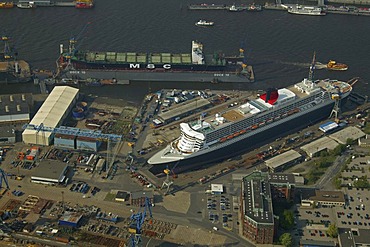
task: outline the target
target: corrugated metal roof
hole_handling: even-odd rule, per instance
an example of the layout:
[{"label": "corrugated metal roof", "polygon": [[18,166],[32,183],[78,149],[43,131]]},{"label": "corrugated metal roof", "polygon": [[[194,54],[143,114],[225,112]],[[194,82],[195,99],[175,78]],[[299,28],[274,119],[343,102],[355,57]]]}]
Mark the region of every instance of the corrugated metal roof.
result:
[{"label": "corrugated metal roof", "polygon": [[325,133],[338,127],[338,124],[334,122],[330,121],[330,122],[325,123],[319,126],[319,129]]}]

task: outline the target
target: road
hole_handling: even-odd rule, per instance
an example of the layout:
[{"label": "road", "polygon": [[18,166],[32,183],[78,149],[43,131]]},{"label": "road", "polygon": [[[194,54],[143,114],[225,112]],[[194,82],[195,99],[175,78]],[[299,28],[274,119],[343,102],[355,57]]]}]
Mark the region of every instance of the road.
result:
[{"label": "road", "polygon": [[321,178],[316,184],[316,188],[318,189],[322,189],[330,182],[332,182],[332,180],[335,176],[336,174],[340,172],[341,169],[343,164],[345,164],[345,161],[349,158],[350,154],[347,151],[342,154],[342,155],[337,157],[333,164],[327,169],[325,173]]}]

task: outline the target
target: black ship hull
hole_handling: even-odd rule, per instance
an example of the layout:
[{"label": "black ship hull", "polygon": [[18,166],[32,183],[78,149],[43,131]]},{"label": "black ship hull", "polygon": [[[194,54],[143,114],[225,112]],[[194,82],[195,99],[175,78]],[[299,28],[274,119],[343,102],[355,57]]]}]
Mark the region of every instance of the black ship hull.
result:
[{"label": "black ship hull", "polygon": [[[176,166],[174,173],[176,174],[191,170],[196,170],[203,169],[217,162],[240,155],[248,151],[250,151],[274,140],[278,137],[293,133],[310,125],[312,125],[323,119],[328,118],[333,108],[334,103],[332,103],[300,116],[271,127],[266,126],[266,130],[260,132],[240,140],[224,147],[205,153],[205,154],[181,160],[177,162],[154,165],[149,169],[153,174],[158,174],[163,173],[163,170],[167,167],[172,168],[175,164]],[[343,99],[341,103],[344,104],[346,99]]]}]

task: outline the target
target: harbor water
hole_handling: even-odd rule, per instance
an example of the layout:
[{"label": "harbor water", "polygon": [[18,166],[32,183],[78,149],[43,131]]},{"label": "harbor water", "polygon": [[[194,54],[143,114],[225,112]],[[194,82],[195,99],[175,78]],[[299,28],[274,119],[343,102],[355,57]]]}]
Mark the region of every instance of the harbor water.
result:
[{"label": "harbor water", "polygon": [[[348,80],[353,77],[363,78],[355,86],[355,91],[365,94],[370,92],[367,84],[370,80],[368,55],[370,51],[368,43],[370,39],[370,17],[329,14],[323,17],[291,15],[284,11],[265,10],[261,12],[230,12],[222,10],[196,11],[187,9],[188,4],[198,4],[202,2],[178,0],[165,1],[135,0],[112,0],[108,1],[96,0],[94,9],[81,9],[57,7],[42,7],[34,9],[1,9],[3,32],[12,37],[20,58],[29,62],[33,68],[46,69],[55,69],[55,62],[59,53],[59,46],[62,42],[66,47],[70,37],[78,38],[77,48],[83,50],[112,51],[189,53],[191,49],[191,40],[198,40],[204,43],[205,53],[213,54],[217,50],[229,55],[237,55],[241,46],[245,49],[247,56],[247,63],[253,65],[256,79],[254,83],[213,84],[207,83],[136,82],[129,85],[119,85],[99,87],[83,87],[82,91],[89,94],[119,98],[138,103],[142,100],[144,94],[164,88],[221,89],[241,90],[256,89],[265,89],[269,87],[281,87],[293,84],[308,75],[308,69],[315,50],[318,62],[327,63],[330,59],[350,65],[347,72],[330,72],[323,69],[316,71],[315,77]],[[39,92],[39,87],[32,84],[13,85],[9,84],[2,87],[2,94],[17,92]],[[199,19],[214,21],[215,25],[209,28],[201,28],[194,25]],[[216,0],[208,3],[221,4],[240,4],[241,2]],[[88,22],[89,24],[85,32],[80,32]]]}]

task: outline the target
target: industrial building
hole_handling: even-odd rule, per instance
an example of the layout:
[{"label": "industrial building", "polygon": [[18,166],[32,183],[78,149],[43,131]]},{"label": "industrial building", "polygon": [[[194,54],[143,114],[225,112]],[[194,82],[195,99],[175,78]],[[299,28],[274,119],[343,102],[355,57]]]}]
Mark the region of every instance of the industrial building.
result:
[{"label": "industrial building", "polygon": [[328,122],[323,124],[319,126],[319,130],[320,130],[325,133],[329,133],[333,131],[340,126],[336,123],[332,121],[330,121]]},{"label": "industrial building", "polygon": [[83,215],[81,214],[66,212],[65,214],[61,216],[58,222],[59,225],[64,226],[75,227],[75,228],[79,226],[79,223],[82,218]]},{"label": "industrial building", "polygon": [[30,110],[33,106],[33,101],[32,94],[27,94],[18,94],[4,95],[0,95],[0,123],[4,123],[25,122],[30,122]]},{"label": "industrial building", "polygon": [[361,246],[365,247],[366,246],[370,246],[370,240],[369,235],[370,237],[370,231],[369,229],[349,228],[342,228],[340,229],[339,230],[339,246],[342,247],[356,247]]},{"label": "industrial building", "polygon": [[322,151],[326,151],[333,150],[339,145],[337,142],[330,138],[325,136],[321,138],[307,144],[301,147],[301,151],[302,150],[311,158],[317,155]]},{"label": "industrial building", "polygon": [[324,205],[329,206],[339,206],[341,207],[345,205],[345,196],[343,192],[341,191],[324,191],[312,189],[303,189],[301,188],[299,192],[300,192],[301,196],[301,206],[304,207],[308,207],[312,208]]},{"label": "industrial building", "polygon": [[265,165],[269,168],[270,172],[274,173],[275,172],[280,172],[287,168],[299,163],[303,160],[303,156],[296,151],[292,150],[290,150],[286,152],[272,158],[265,161]]},{"label": "industrial building", "polygon": [[81,129],[62,126],[55,132],[54,141],[54,146],[57,148],[62,148],[75,149],[76,147],[76,145],[75,140],[77,135],[80,130]]},{"label": "industrial building", "polygon": [[223,184],[211,184],[211,193],[214,194],[222,194],[223,192]]},{"label": "industrial building", "polygon": [[77,135],[76,140],[76,149],[80,150],[84,150],[93,151],[97,152],[101,144],[101,139],[100,141],[97,137],[96,139],[97,134],[101,134],[101,131],[85,130],[80,130]]},{"label": "industrial building", "polygon": [[365,137],[361,138],[358,139],[358,145],[361,147],[370,147],[370,137],[369,139],[367,134]]},{"label": "industrial building", "polygon": [[277,229],[277,222],[273,213],[273,203],[278,203],[282,200],[287,200],[291,199],[294,191],[295,183],[294,175],[290,174],[281,174],[279,173],[271,174],[259,171],[255,171],[242,178],[241,203],[241,212],[242,232],[243,236],[257,244],[273,244],[273,239]]},{"label": "industrial building", "polygon": [[197,110],[205,109],[209,107],[211,103],[209,100],[201,98],[196,98],[191,100],[189,100],[181,103],[169,108],[166,112],[161,111],[163,112],[159,114],[158,113],[158,117],[162,122],[166,124],[173,121],[189,115],[193,113]]},{"label": "industrial building", "polygon": [[241,212],[242,232],[243,236],[257,244],[272,244],[276,230],[276,221],[273,212],[271,190],[269,181],[266,173],[256,171],[243,178],[242,183],[241,200]]},{"label": "industrial building", "polygon": [[52,141],[54,136],[51,130],[56,127],[59,127],[67,116],[73,107],[77,100],[79,95],[79,89],[67,86],[56,86],[49,95],[41,107],[31,121],[28,128],[24,130],[22,136],[24,143],[29,144],[34,144],[46,146],[50,145]]},{"label": "industrial building", "polygon": [[51,185],[55,185],[63,183],[66,183],[67,176],[68,170],[68,165],[65,163],[61,161],[55,160],[43,160],[41,161],[40,161],[38,166],[35,171],[34,175],[31,176],[31,182]]},{"label": "industrial building", "polygon": [[357,127],[349,126],[335,133],[330,135],[329,137],[334,140],[341,144],[346,144],[348,139],[354,140],[355,141],[366,136],[366,134],[358,128]]},{"label": "industrial building", "polygon": [[124,202],[128,200],[130,196],[128,192],[124,191],[117,191],[115,198],[115,201],[120,202]]},{"label": "industrial building", "polygon": [[270,173],[268,176],[268,180],[270,184],[273,200],[280,199],[289,200],[293,198],[294,188],[296,185],[296,178],[293,174],[275,173]]},{"label": "industrial building", "polygon": [[16,141],[16,135],[15,131],[16,131],[13,126],[9,125],[4,125],[0,126],[0,143],[15,143]]}]

